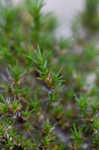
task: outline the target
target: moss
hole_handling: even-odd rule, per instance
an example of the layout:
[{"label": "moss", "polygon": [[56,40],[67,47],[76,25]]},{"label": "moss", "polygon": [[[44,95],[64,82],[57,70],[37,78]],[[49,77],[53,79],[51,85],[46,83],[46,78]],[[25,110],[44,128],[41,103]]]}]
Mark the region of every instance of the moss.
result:
[{"label": "moss", "polygon": [[[87,143],[89,149],[98,148],[99,144],[98,138],[99,122],[98,116],[99,112],[98,99],[99,95],[98,78],[98,63],[96,59],[99,54],[95,42],[85,40],[85,42],[80,45],[82,49],[80,53],[75,50],[75,45],[79,47],[78,38],[72,41],[72,37],[68,38],[60,38],[58,41],[55,35],[57,24],[57,20],[51,13],[43,14],[42,9],[44,4],[43,0],[26,0],[19,9],[10,5],[6,7],[0,2],[0,34],[2,38],[0,38],[0,63],[3,65],[0,65],[0,138],[0,149],[11,150],[19,149],[22,150],[66,150],[64,149],[73,150],[80,150],[84,149],[84,143]],[[86,80],[89,73],[96,73],[96,79],[94,85],[90,89]]]}]

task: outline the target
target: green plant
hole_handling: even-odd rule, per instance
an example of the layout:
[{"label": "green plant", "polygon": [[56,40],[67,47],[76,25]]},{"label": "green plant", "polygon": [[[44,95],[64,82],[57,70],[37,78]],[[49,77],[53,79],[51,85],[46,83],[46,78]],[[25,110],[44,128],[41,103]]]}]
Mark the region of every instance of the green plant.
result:
[{"label": "green plant", "polygon": [[[92,34],[93,41],[80,38],[78,33],[81,23],[79,19],[77,26],[75,21],[72,27],[73,31],[73,35],[68,38],[64,37],[57,39],[56,34],[57,20],[51,12],[43,13],[42,9],[44,5],[44,0],[25,0],[20,6],[14,7],[12,4],[7,7],[0,1],[0,77],[0,149],[5,149],[13,150],[17,149],[26,150],[66,150],[64,149],[73,150],[84,150],[85,143],[88,149],[99,148],[99,121],[98,117],[99,111],[99,104],[98,100],[99,94],[99,88],[98,69],[99,63],[97,59],[99,54],[97,45],[93,35]],[[87,26],[91,31],[94,24],[94,31],[98,30],[98,17],[93,9],[91,13],[91,8],[97,8],[96,4],[97,2],[86,0],[86,10],[83,15],[84,23],[88,22]],[[94,76],[94,80],[87,81],[92,73]],[[95,21],[94,23],[94,17],[97,17]],[[92,19],[88,19],[92,17]]]},{"label": "green plant", "polygon": [[79,100],[76,96],[76,100],[79,106],[79,108],[82,114],[84,114],[86,117],[88,110],[87,111],[88,107],[89,104],[88,101],[88,96],[86,95],[84,96],[80,96]]},{"label": "green plant", "polygon": [[77,149],[79,149],[81,146],[84,140],[84,136],[83,138],[81,131],[82,133],[82,129],[80,127],[77,131],[77,129],[75,125],[73,127],[72,134],[72,138],[74,141],[74,143]]},{"label": "green plant", "polygon": [[89,1],[91,0],[86,0],[86,4],[85,11],[83,14],[83,22],[86,27],[92,32],[97,32],[99,28],[99,17],[98,15],[99,11],[98,13],[99,9],[98,11],[99,1],[97,0],[93,0]]}]

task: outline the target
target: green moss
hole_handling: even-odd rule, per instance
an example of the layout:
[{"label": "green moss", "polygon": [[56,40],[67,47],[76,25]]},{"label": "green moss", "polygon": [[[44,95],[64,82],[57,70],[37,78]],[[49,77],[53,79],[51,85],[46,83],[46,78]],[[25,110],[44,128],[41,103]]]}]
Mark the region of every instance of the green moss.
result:
[{"label": "green moss", "polygon": [[[98,99],[99,95],[98,76],[98,62],[96,58],[99,54],[95,42],[84,39],[84,43],[80,41],[79,37],[74,31],[73,36],[74,37],[57,39],[55,35],[57,24],[57,18],[54,17],[52,13],[43,14],[42,9],[44,5],[44,0],[25,0],[25,1],[20,8],[16,8],[11,5],[7,8],[0,2],[0,34],[2,38],[0,38],[0,114],[0,149],[6,149],[13,150],[17,149],[28,150],[66,150],[64,149],[73,150],[84,150],[83,144],[87,143],[89,149],[98,148],[99,144],[98,136],[99,124],[98,113],[99,115],[99,104]],[[86,81],[90,73],[97,74],[94,84],[91,89]],[[92,4],[86,3],[86,14],[89,15],[89,4],[92,8],[96,7],[96,3],[92,2]],[[74,46],[79,47],[80,44],[82,50],[79,53],[79,48],[76,51]],[[90,15],[94,17],[93,13],[97,13],[94,10]],[[88,24],[91,24],[92,19]],[[75,37],[75,40],[71,39]]]}]

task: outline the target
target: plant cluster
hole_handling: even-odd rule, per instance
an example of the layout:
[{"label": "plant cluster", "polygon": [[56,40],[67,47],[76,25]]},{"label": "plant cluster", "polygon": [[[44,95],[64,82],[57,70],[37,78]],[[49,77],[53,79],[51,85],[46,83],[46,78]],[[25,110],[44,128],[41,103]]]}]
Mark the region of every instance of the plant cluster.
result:
[{"label": "plant cluster", "polygon": [[[25,0],[23,4],[17,7],[10,4],[8,8],[0,1],[0,64],[0,150],[71,150],[91,150],[99,148],[99,104],[98,100],[99,96],[99,80],[98,75],[99,71],[97,57],[99,54],[99,50],[96,45],[95,42],[86,40],[82,42],[77,40],[71,41],[72,37],[68,38],[60,38],[58,41],[55,35],[58,20],[50,13],[45,14],[42,10],[44,4],[44,0]],[[87,81],[90,74],[95,74],[95,81],[91,84]]]}]

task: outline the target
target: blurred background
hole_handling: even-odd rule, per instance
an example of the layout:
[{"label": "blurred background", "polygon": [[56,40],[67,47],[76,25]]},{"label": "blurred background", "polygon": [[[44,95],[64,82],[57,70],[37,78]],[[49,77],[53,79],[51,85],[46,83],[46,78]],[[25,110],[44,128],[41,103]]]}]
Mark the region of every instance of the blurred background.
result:
[{"label": "blurred background", "polygon": [[[43,11],[48,12],[46,11],[50,11],[52,12],[58,17],[60,24],[60,26],[58,30],[58,34],[59,36],[62,35],[62,36],[64,35],[65,37],[68,36],[66,37],[70,36],[71,32],[71,23],[74,17],[80,12],[84,9],[85,1],[86,0],[76,0],[74,3],[74,0],[53,0],[55,1],[51,0],[46,0],[45,3],[45,8],[44,6]],[[12,0],[16,6],[21,1],[23,0]]]}]

